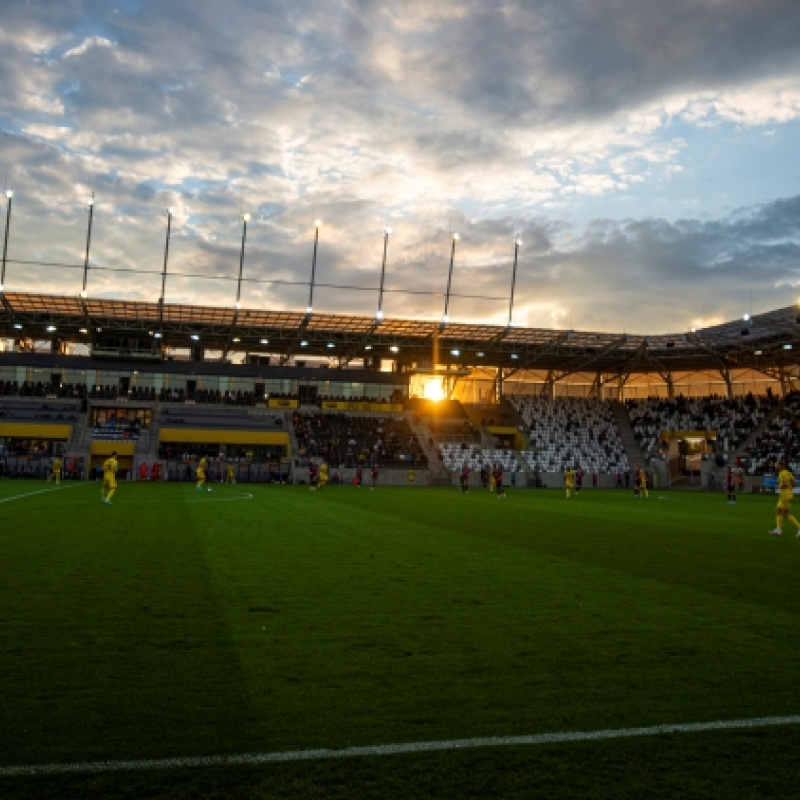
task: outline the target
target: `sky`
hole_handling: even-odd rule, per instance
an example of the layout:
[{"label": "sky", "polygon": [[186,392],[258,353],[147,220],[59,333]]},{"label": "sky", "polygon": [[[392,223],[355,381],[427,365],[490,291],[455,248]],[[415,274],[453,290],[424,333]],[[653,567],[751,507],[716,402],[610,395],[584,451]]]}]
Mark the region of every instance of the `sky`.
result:
[{"label": "sky", "polygon": [[314,312],[375,314],[386,230],[389,226],[383,311],[389,317],[442,318],[453,234],[457,232],[449,320],[506,324],[516,236],[520,241],[512,324],[551,328],[644,333],[679,332],[793,304],[800,299],[800,4],[795,0],[547,0],[379,3],[368,0],[48,0],[0,0],[0,183],[13,191],[5,289],[75,295],[81,290],[88,226],[87,199],[94,194],[88,289],[90,295],[156,301],[160,294],[169,207],[173,207],[165,301],[233,306],[245,215],[249,213],[241,301],[245,307],[303,310],[308,306],[315,220],[320,220]]}]

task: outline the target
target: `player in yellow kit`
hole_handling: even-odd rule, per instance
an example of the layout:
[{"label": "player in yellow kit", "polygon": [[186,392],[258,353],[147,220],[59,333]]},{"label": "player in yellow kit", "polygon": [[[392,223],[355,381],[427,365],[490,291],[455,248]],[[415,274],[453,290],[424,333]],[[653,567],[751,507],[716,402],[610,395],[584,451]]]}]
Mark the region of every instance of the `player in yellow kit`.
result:
[{"label": "player in yellow kit", "polygon": [[782,535],[782,524],[786,519],[797,527],[797,536],[800,537],[800,524],[796,518],[791,514],[791,506],[794,495],[795,478],[792,472],[788,468],[787,463],[785,459],[781,459],[778,464],[778,484],[779,498],[776,507],[776,526],[774,530],[769,531],[770,535]]},{"label": "player in yellow kit", "polygon": [[206,480],[206,473],[208,461],[207,457],[203,456],[198,464],[196,471],[196,491],[202,491]]},{"label": "player in yellow kit", "polygon": [[645,469],[640,469],[638,473],[639,491],[640,497],[647,498],[649,497],[647,482],[647,475]]},{"label": "player in yellow kit", "polygon": [[230,484],[236,484],[235,473],[235,469],[233,463],[228,463],[226,470],[226,482]]},{"label": "player in yellow kit", "polygon": [[116,475],[118,468],[117,455],[117,451],[112,451],[111,455],[103,464],[103,484],[101,492],[102,502],[106,504],[111,504],[111,498],[114,494],[116,490]]},{"label": "player in yellow kit", "polygon": [[57,485],[60,484],[60,480],[62,468],[62,461],[61,457],[56,456],[53,461],[51,468],[51,473],[47,480],[54,479]]},{"label": "player in yellow kit", "polygon": [[329,477],[329,466],[327,462],[323,461],[320,466],[318,484],[318,488],[321,488],[328,483]]},{"label": "player in yellow kit", "polygon": [[564,477],[566,493],[566,497],[569,498],[574,489],[575,483],[575,475],[574,471],[571,466],[566,469]]}]

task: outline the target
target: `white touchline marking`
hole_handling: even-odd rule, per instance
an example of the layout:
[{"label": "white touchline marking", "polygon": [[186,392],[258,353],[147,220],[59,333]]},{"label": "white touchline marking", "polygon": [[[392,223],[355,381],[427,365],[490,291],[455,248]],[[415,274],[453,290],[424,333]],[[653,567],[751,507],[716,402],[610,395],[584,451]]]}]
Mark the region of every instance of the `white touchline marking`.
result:
[{"label": "white touchline marking", "polygon": [[0,767],[0,777],[32,776],[74,773],[97,773],[136,770],[150,770],[224,766],[232,766],[374,756],[494,747],[554,744],[568,742],[595,741],[669,734],[793,725],[800,724],[800,715],[779,717],[768,717],[699,723],[671,724],[634,728],[554,733],[503,737],[491,737],[392,744],[334,749],[303,750],[162,759],[71,763]]},{"label": "white touchline marking", "polygon": [[4,503],[40,494],[64,490],[72,488],[78,488],[90,484],[84,483],[77,484],[72,484],[68,486],[61,486],[48,489],[45,489],[5,498],[0,499],[0,503]]}]

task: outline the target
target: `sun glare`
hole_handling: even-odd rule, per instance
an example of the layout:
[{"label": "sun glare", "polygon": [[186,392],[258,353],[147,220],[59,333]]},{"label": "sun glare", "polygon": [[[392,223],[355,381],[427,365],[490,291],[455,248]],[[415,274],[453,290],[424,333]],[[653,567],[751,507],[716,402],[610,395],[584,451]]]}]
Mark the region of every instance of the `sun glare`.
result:
[{"label": "sun glare", "polygon": [[442,387],[441,380],[436,378],[427,380],[424,387],[424,397],[435,402],[437,402],[443,399],[444,395]]}]

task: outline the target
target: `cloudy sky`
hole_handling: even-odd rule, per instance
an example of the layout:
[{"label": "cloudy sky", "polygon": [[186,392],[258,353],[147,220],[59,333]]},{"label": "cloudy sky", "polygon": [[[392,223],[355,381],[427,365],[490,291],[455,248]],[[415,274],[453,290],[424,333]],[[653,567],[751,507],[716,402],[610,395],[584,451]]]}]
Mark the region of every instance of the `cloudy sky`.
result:
[{"label": "cloudy sky", "polygon": [[156,300],[160,293],[168,205],[174,207],[166,301],[233,305],[244,212],[249,213],[242,302],[249,307],[305,309],[308,295],[315,218],[321,220],[315,311],[375,313],[385,226],[390,225],[384,310],[390,316],[442,317],[452,232],[457,232],[450,319],[506,323],[515,233],[522,237],[513,323],[535,326],[637,332],[673,332],[787,305],[800,300],[800,4],[795,0],[550,0],[379,3],[367,0],[1,0],[0,39],[0,181],[14,190],[5,289],[77,294],[82,270],[45,264],[83,265],[89,195],[96,193],[88,291],[94,295]]}]

